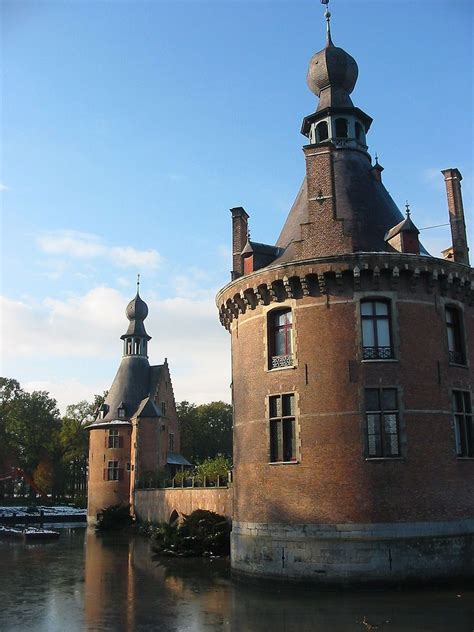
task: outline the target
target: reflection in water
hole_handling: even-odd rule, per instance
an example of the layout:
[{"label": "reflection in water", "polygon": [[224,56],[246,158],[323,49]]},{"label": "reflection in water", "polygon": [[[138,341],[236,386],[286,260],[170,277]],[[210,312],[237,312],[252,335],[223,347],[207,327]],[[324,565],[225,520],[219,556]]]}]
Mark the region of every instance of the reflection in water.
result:
[{"label": "reflection in water", "polygon": [[465,588],[402,592],[391,591],[333,592],[271,585],[266,587],[231,582],[227,563],[223,561],[180,559],[152,560],[147,540],[117,534],[99,537],[93,531],[64,529],[59,542],[25,545],[15,542],[0,542],[0,628],[2,632],[30,630],[35,632],[78,631],[123,631],[148,630],[184,632],[223,631],[244,632],[346,632],[369,629],[361,623],[364,617],[381,631],[392,632],[471,632],[474,628],[474,590]]}]

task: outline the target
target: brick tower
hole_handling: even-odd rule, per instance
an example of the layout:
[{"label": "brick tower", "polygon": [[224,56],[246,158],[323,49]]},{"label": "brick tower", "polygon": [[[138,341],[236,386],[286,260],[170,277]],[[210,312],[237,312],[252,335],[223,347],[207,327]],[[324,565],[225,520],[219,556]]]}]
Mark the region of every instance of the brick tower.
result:
[{"label": "brick tower", "polygon": [[472,367],[474,363],[474,274],[469,264],[458,169],[444,170],[453,240],[443,259],[430,256],[419,242],[419,232],[408,212],[403,216],[382,183],[382,165],[372,163],[365,140],[373,119],[353,104],[350,96],[358,76],[357,64],[350,55],[332,43],[328,10],[326,47],[311,58],[307,84],[320,100],[316,111],[304,119],[306,175],[275,246],[246,240],[248,214],[240,207],[233,210],[233,280],[218,293],[217,302],[221,321],[231,334],[234,423],[234,509],[232,539],[232,568],[239,574],[332,583],[392,582],[428,580],[472,576],[474,569],[474,429],[472,413]]},{"label": "brick tower", "polygon": [[89,523],[95,523],[100,510],[112,505],[130,504],[133,513],[135,487],[166,468],[172,474],[177,467],[191,464],[179,454],[180,436],[174,396],[167,359],[162,365],[150,366],[147,353],[148,342],[151,338],[145,330],[144,321],[148,314],[148,307],[139,295],[137,282],[137,293],[126,309],[126,315],[129,321],[127,332],[121,336],[123,343],[123,357],[112,385],[94,423],[89,426],[89,457],[87,518]]}]

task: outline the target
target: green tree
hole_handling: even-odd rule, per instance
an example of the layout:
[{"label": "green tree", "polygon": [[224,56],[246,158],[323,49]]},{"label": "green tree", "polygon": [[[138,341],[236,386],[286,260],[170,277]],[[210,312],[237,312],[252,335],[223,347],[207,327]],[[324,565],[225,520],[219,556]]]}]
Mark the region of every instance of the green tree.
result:
[{"label": "green tree", "polygon": [[193,404],[183,400],[177,406],[178,417],[180,422],[181,440],[181,452],[189,460],[196,463],[209,458],[215,458],[218,454],[231,458],[232,454],[232,406],[221,401],[198,405]]}]

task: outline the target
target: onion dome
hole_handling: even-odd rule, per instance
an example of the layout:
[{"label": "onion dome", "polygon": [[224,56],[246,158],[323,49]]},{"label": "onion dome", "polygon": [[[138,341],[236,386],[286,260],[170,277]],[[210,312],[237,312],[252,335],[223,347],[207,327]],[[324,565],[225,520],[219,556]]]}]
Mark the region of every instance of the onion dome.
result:
[{"label": "onion dome", "polygon": [[127,305],[126,312],[127,319],[131,321],[134,320],[145,320],[148,315],[148,307],[146,303],[142,300],[137,290],[135,298]]},{"label": "onion dome", "polygon": [[327,38],[326,47],[314,55],[310,60],[307,77],[307,83],[310,89],[320,99],[318,110],[328,107],[354,107],[350,95],[354,88],[358,77],[358,68],[355,59],[341,48],[334,46],[331,37],[329,18],[331,14],[327,10],[325,14],[327,22]]}]

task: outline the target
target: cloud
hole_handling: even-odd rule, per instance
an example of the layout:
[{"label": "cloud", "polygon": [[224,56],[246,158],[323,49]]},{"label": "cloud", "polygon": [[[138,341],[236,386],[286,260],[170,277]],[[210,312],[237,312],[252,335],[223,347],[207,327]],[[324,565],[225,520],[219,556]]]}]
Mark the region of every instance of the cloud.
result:
[{"label": "cloud", "polygon": [[10,191],[8,190],[10,190],[9,187],[8,187],[2,183],[0,183],[0,192]]},{"label": "cloud", "polygon": [[[52,297],[35,304],[30,298],[19,301],[4,297],[0,299],[4,348],[2,352],[4,374],[19,379],[24,387],[48,390],[62,408],[110,387],[121,359],[122,345],[120,337],[125,331],[128,323],[125,316],[125,308],[130,298],[111,288],[97,287],[87,293],[60,300]],[[220,325],[213,296],[176,296],[171,298],[147,300],[149,312],[145,327],[152,338],[149,344],[150,363],[161,364],[167,356],[170,366],[176,399],[201,403],[219,399],[230,401],[230,342],[228,334]]]},{"label": "cloud", "polygon": [[84,259],[105,259],[117,266],[123,268],[133,267],[143,269],[156,269],[162,264],[162,256],[154,249],[146,250],[138,250],[129,246],[110,246],[104,243],[102,239],[96,235],[77,231],[65,230],[44,232],[37,237],[37,244],[43,252],[50,255]]}]

